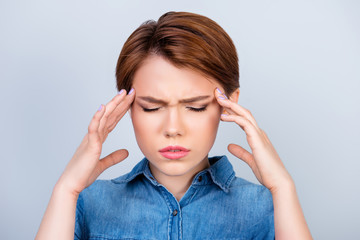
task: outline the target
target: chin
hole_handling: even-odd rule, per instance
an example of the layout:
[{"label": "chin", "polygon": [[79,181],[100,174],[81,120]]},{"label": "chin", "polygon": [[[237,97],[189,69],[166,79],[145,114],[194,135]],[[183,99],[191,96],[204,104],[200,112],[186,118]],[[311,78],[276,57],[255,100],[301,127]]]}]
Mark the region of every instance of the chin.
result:
[{"label": "chin", "polygon": [[180,160],[170,160],[170,161],[166,163],[162,163],[159,167],[159,165],[154,166],[156,167],[164,174],[170,176],[180,176],[184,175],[197,166],[195,165],[188,165],[187,163],[183,162]]}]

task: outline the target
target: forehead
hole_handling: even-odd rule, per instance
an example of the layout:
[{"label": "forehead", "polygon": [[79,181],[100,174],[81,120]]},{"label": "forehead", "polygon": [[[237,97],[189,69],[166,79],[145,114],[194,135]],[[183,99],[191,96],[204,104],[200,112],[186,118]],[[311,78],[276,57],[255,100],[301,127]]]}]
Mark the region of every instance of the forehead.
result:
[{"label": "forehead", "polygon": [[216,87],[220,87],[218,83],[212,79],[208,78],[196,71],[186,68],[179,68],[175,66],[167,60],[160,56],[149,56],[143,63],[134,75],[133,86],[136,90],[137,94],[150,94],[156,96],[168,96],[191,97],[194,95],[210,94]]}]

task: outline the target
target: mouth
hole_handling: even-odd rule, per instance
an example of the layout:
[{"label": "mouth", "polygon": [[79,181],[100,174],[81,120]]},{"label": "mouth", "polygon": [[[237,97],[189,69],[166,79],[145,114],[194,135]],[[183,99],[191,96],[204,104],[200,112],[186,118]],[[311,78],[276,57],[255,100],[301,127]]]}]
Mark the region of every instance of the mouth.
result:
[{"label": "mouth", "polygon": [[184,157],[188,154],[190,150],[180,146],[168,146],[164,148],[159,150],[160,154],[164,157],[170,159],[179,159]]}]

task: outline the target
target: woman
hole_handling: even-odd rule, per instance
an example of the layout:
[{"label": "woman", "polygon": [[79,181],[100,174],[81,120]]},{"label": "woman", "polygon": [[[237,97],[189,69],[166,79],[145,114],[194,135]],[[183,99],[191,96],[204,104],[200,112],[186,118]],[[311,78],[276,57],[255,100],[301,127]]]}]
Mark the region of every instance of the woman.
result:
[{"label": "woman", "polygon": [[[204,16],[182,12],[169,12],[160,17],[157,22],[151,21],[145,22],[128,38],[120,54],[116,70],[117,85],[119,92],[106,106],[101,105],[91,121],[86,135],[56,185],[39,229],[36,239],[72,239],[75,231],[75,239],[274,239],[311,239],[296,193],[293,182],[264,131],[260,129],[251,113],[237,103],[239,95],[239,75],[237,53],[231,39],[219,25]],[[99,161],[102,145],[109,134],[128,110],[131,117],[137,142],[145,157],[130,173],[113,180],[95,180],[106,169],[124,160],[129,155],[125,149],[116,151]],[[226,156],[207,157],[215,139],[220,120],[237,124],[245,131],[252,154],[236,144],[230,144],[227,149],[234,155],[247,163],[263,186],[254,184],[235,176],[233,169]]]}]

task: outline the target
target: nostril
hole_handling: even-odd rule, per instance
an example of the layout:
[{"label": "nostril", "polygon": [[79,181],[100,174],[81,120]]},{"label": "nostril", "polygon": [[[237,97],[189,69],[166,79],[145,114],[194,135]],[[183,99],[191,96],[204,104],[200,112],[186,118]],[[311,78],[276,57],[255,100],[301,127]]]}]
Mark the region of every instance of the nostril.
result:
[{"label": "nostril", "polygon": [[173,137],[171,138],[179,137],[183,135],[183,133],[179,131],[175,131],[177,132],[173,132],[167,133],[168,138],[169,137]]}]

